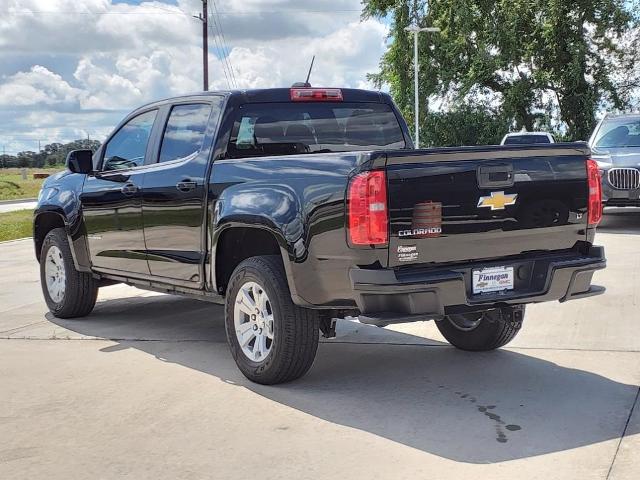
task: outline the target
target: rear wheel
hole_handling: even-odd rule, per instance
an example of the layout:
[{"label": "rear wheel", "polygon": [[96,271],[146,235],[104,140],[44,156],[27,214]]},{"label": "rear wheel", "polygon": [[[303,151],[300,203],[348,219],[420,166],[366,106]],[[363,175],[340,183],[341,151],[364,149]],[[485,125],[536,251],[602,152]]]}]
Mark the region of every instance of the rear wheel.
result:
[{"label": "rear wheel", "polygon": [[227,337],[234,360],[241,371],[248,379],[261,384],[275,384],[290,381],[300,377],[311,367],[317,350],[319,337],[319,316],[316,311],[299,307],[292,302],[281,259],[277,256],[259,256],[244,260],[232,273],[226,295],[225,318]]},{"label": "rear wheel", "polygon": [[524,315],[524,306],[505,309],[499,309],[448,315],[443,320],[436,322],[438,329],[448,342],[460,349],[470,351],[484,351],[497,349],[509,343],[517,334],[520,330]]},{"label": "rear wheel", "polygon": [[59,318],[70,318],[86,316],[92,311],[96,302],[98,291],[98,284],[91,274],[77,271],[75,268],[65,229],[57,228],[50,231],[43,242],[40,259],[40,266],[41,284],[46,304],[53,315]]}]

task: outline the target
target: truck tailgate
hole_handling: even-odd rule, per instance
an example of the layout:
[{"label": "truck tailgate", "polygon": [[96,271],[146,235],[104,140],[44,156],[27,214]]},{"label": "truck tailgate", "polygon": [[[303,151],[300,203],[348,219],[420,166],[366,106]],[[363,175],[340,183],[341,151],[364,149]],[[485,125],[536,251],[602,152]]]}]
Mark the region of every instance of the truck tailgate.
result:
[{"label": "truck tailgate", "polygon": [[567,250],[586,239],[588,191],[585,161],[591,156],[588,147],[582,144],[556,144],[548,146],[504,147],[479,147],[398,152],[388,152],[386,166],[390,229],[389,250],[389,266],[400,266],[413,264],[450,263],[500,258],[533,252]]}]

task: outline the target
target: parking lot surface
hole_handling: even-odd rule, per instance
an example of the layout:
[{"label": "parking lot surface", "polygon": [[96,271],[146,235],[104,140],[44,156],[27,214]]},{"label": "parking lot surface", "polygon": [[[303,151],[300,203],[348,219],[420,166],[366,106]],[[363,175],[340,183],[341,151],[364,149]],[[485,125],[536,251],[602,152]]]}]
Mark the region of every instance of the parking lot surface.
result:
[{"label": "parking lot surface", "polygon": [[173,479],[229,478],[294,479],[348,478],[353,479],[485,478],[498,479],[640,479],[640,311],[640,213],[608,212],[596,240],[607,248],[608,268],[596,274],[595,283],[607,286],[607,295],[579,301],[529,306],[522,332],[508,348],[488,353],[468,353],[449,348],[430,321],[379,329],[348,320],[338,323],[338,338],[322,341],[313,369],[299,381],[270,388],[249,383],[237,370],[226,346],[222,308],[195,300],[154,294],[121,285],[102,289],[94,314],[82,320],[59,320],[48,314],[40,291],[38,272],[30,239],[0,244],[0,479],[134,478]]}]

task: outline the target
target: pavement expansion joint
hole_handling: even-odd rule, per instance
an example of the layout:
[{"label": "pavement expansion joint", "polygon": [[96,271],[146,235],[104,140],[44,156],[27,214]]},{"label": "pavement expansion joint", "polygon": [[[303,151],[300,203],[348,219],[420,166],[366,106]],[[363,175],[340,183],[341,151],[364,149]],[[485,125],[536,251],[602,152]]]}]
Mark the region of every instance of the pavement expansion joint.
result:
[{"label": "pavement expansion joint", "polygon": [[612,459],[606,478],[608,480],[613,470],[614,465],[620,449],[622,442],[626,436],[627,430],[636,407],[640,396],[640,385],[637,390],[635,398],[633,403],[631,407],[621,435],[618,441],[615,452]]}]

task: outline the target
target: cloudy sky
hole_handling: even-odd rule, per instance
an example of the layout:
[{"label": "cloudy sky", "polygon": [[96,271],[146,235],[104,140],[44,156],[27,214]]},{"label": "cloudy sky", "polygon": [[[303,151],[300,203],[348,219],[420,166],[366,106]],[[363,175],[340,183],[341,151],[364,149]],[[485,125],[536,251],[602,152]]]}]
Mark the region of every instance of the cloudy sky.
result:
[{"label": "cloudy sky", "polygon": [[[101,140],[127,112],[148,101],[173,95],[197,91],[202,88],[201,55],[201,22],[191,16],[201,10],[201,0],[0,0],[0,152],[14,153],[21,150],[37,150],[39,139],[43,144],[89,137]],[[360,21],[361,0],[209,0],[210,9],[218,14],[210,25],[210,89],[288,86],[304,79],[312,54],[317,56],[311,83],[317,85],[367,87],[366,73],[376,71],[379,59],[385,48],[386,26],[376,20]],[[221,26],[225,44],[214,41]]]}]

